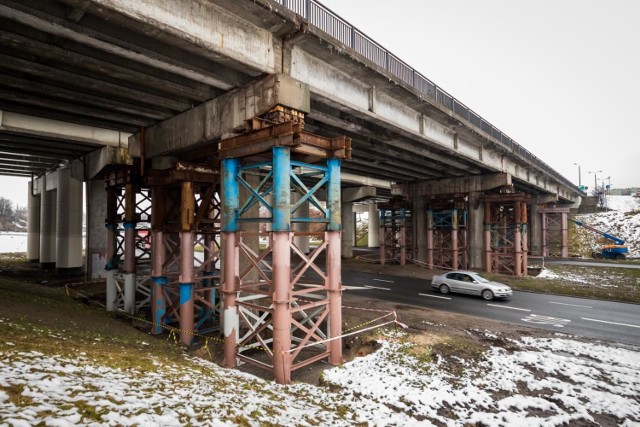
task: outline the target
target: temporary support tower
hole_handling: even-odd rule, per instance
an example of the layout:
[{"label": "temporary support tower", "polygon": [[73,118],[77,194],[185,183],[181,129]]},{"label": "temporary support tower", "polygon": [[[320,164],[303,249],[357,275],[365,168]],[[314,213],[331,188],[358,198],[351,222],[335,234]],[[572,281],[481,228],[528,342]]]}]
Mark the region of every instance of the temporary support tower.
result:
[{"label": "temporary support tower", "polygon": [[110,173],[105,180],[107,195],[107,216],[106,220],[107,236],[106,246],[107,254],[107,262],[105,268],[107,279],[106,307],[109,312],[119,308],[131,314],[142,307],[150,303],[149,264],[150,260],[150,234],[149,225],[151,205],[149,189],[142,186],[138,175],[134,167],[125,167]]},{"label": "temporary support tower", "polygon": [[[149,170],[147,180],[153,191],[152,217],[153,247],[152,278],[152,305],[151,314],[153,322],[152,333],[159,334],[168,325],[178,324],[181,342],[187,345],[191,344],[195,333],[203,333],[219,328],[219,310],[217,292],[219,280],[220,230],[219,171],[207,165],[178,162],[171,170]],[[202,250],[195,256],[196,247]]]},{"label": "temporary support tower", "polygon": [[452,194],[450,195],[439,195],[429,197],[427,204],[427,268],[465,269],[468,267],[467,228],[467,203],[464,195]]},{"label": "temporary support tower", "polygon": [[540,209],[542,228],[542,257],[555,256],[568,257],[568,217],[570,210],[569,208],[562,208],[551,205],[552,206],[545,206]]},{"label": "temporary support tower", "polygon": [[[340,178],[341,159],[350,158],[350,140],[345,138],[324,138],[304,132],[302,114],[279,107],[277,117],[267,120],[254,120],[244,135],[221,141],[219,154],[222,159],[223,247],[224,251],[222,292],[223,296],[224,366],[235,367],[239,360],[272,371],[276,382],[286,384],[291,382],[291,372],[319,360],[326,359],[334,366],[342,363],[341,341]],[[322,232],[293,232],[292,222],[314,222],[326,225]],[[322,212],[321,218],[302,218],[292,215],[306,202]],[[257,232],[243,232],[240,227],[243,222],[266,222],[271,231]],[[294,239],[298,235],[310,236],[315,245],[307,255],[296,246]],[[258,203],[267,213],[267,218],[252,217],[248,213]],[[258,237],[262,246],[256,252],[246,241]],[[322,189],[326,195],[326,204],[318,198]],[[240,188],[247,190],[248,197],[241,199]],[[301,197],[292,203],[294,191]],[[258,180],[257,186],[250,183]]]},{"label": "temporary support tower", "polygon": [[500,194],[491,194],[483,196],[485,213],[485,236],[484,240],[485,248],[485,268],[487,272],[491,272],[521,276],[527,276],[527,207],[526,203],[527,197],[526,193],[504,192]]},{"label": "temporary support tower", "polygon": [[411,203],[401,198],[394,198],[387,203],[378,205],[380,212],[380,260],[381,264],[391,261],[398,262],[402,265],[406,264],[407,260],[413,259],[413,246],[412,242],[413,232],[413,225],[411,211]]}]

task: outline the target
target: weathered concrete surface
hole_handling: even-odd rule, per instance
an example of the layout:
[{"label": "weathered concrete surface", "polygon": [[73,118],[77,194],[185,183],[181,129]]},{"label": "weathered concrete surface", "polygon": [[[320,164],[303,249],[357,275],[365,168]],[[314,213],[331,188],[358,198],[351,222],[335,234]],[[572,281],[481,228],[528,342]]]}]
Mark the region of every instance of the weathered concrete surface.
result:
[{"label": "weathered concrete surface", "polygon": [[[308,86],[283,74],[275,74],[259,80],[237,90],[230,92],[147,129],[145,133],[145,158],[175,153],[220,138],[224,135],[245,130],[246,120],[262,115],[279,104],[305,113],[310,110],[310,98]],[[129,139],[129,151],[133,157],[141,157],[141,149],[139,135],[135,134]]]},{"label": "weathered concrete surface", "polygon": [[458,178],[453,178],[413,183],[409,185],[396,185],[392,186],[392,194],[400,195],[408,198],[410,194],[417,195],[426,195],[443,194],[460,193],[481,192],[512,184],[512,180],[510,175],[505,173],[491,174]]},{"label": "weathered concrete surface", "polygon": [[101,175],[104,170],[110,166],[125,165],[133,165],[133,159],[129,154],[127,149],[123,147],[116,147],[106,146],[89,154],[84,157],[83,161],[77,160],[72,163],[72,175],[75,179],[82,180],[91,180]]}]

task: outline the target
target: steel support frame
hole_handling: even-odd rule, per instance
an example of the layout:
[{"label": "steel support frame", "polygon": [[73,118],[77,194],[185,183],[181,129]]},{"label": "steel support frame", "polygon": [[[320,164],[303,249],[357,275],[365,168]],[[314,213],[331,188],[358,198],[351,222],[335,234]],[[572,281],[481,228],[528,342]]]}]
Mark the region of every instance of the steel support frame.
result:
[{"label": "steel support frame", "polygon": [[526,276],[528,267],[527,211],[526,196],[521,193],[507,193],[498,195],[484,196],[485,224],[485,270],[489,272],[519,276]]},{"label": "steel support frame", "polygon": [[468,268],[467,206],[464,196],[457,195],[447,196],[432,196],[427,204],[426,226],[427,238],[427,267],[431,269],[435,268],[456,269],[464,269]]},{"label": "steel support frame", "polygon": [[404,266],[408,260],[413,259],[413,229],[412,212],[408,202],[401,200],[391,200],[388,204],[379,204],[380,218],[380,263],[383,265],[388,262],[396,262]]},{"label": "steel support frame", "polygon": [[150,190],[139,183],[136,170],[130,166],[111,173],[105,180],[107,195],[107,217],[105,222],[107,235],[107,262],[105,268],[107,279],[106,306],[108,311],[119,309],[132,314],[151,303],[151,284],[149,274],[149,265],[151,258],[151,236],[149,226],[151,205]]},{"label": "steel support frame", "polygon": [[[171,171],[150,171],[148,181],[152,183],[155,197],[153,202],[153,249],[152,278],[153,282],[152,333],[159,334],[166,328],[178,325],[180,341],[187,346],[193,343],[196,334],[218,330],[220,324],[219,287],[220,237],[220,208],[218,172],[205,165],[195,165],[181,162]],[[195,247],[200,245],[202,256],[194,256]]]},{"label": "steel support frame", "polygon": [[569,208],[549,207],[544,206],[540,210],[542,229],[542,257],[557,256],[565,258],[569,256],[568,247],[568,217],[570,210]]},{"label": "steel support frame", "polygon": [[[222,159],[223,191],[224,280],[222,285],[224,314],[224,366],[234,367],[241,361],[272,371],[275,381],[282,384],[290,384],[292,371],[323,359],[334,365],[342,363],[341,321],[340,192],[340,158],[328,158],[325,165],[310,164],[292,160],[290,147],[276,146],[271,149],[272,158],[264,162],[240,164],[238,157]],[[324,212],[323,218],[306,218],[293,215],[298,208],[307,202]],[[257,221],[271,224],[271,232],[240,232],[240,223]],[[325,225],[325,232],[293,232],[292,222],[320,223]],[[295,245],[297,235],[313,238],[317,245],[308,255]],[[260,204],[268,213],[268,218],[252,218],[245,215],[254,204]],[[245,241],[261,237],[267,244],[256,253]],[[249,174],[260,174],[261,180],[255,188],[249,185],[245,177]],[[327,196],[326,206],[316,197],[319,189],[325,189]],[[250,193],[246,200],[240,200],[239,189],[242,185]],[[240,259],[248,260],[247,267],[240,272]],[[324,267],[317,264],[324,252],[326,261]],[[293,202],[292,192],[298,193],[300,197]],[[317,279],[305,278],[305,273],[313,274]]]}]

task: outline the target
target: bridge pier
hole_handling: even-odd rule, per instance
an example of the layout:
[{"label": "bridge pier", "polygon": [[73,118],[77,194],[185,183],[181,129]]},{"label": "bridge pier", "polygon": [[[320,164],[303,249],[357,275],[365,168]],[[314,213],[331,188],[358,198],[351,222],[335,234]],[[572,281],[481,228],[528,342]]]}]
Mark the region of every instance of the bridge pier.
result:
[{"label": "bridge pier", "polygon": [[542,257],[555,256],[565,258],[569,256],[568,247],[568,217],[570,210],[569,208],[562,208],[554,206],[546,206],[539,209],[541,217],[542,231]]},{"label": "bridge pier", "polygon": [[381,237],[380,250],[380,261],[381,265],[391,261],[399,262],[399,264],[404,266],[408,260],[413,259],[413,224],[411,203],[404,199],[400,198],[396,198],[387,203],[379,204],[380,214],[380,233]]}]

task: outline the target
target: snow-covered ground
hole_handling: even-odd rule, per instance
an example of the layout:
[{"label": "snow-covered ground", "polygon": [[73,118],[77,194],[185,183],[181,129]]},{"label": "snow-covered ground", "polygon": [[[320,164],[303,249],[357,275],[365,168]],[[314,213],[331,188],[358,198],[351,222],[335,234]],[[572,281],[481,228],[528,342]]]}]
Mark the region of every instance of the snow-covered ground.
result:
[{"label": "snow-covered ground", "polygon": [[[640,198],[629,196],[607,196],[607,207],[612,210],[605,212],[580,215],[579,217],[584,223],[602,231],[607,232],[624,240],[629,247],[629,258],[640,258]],[[585,230],[580,231],[592,247],[599,247],[598,241],[600,236]]]},{"label": "snow-covered ground", "polygon": [[[465,369],[453,371],[446,360],[427,362],[411,355],[412,344],[402,339],[402,334],[390,330],[381,341],[383,347],[374,353],[324,372],[324,381],[333,387],[322,387],[299,383],[286,387],[198,359],[186,358],[183,365],[161,366],[154,372],[142,372],[135,369],[121,370],[100,366],[84,353],[72,358],[11,350],[12,342],[0,342],[0,425],[29,426],[41,423],[52,426],[97,425],[259,425],[310,426],[314,425],[421,426],[437,425],[458,426],[472,424],[496,426],[554,426],[574,424],[640,426],[640,352],[631,349],[606,347],[595,343],[585,343],[560,335],[550,339],[523,338],[508,348],[492,347],[479,362],[458,361]],[[496,336],[486,331],[475,331],[491,339]]]}]

